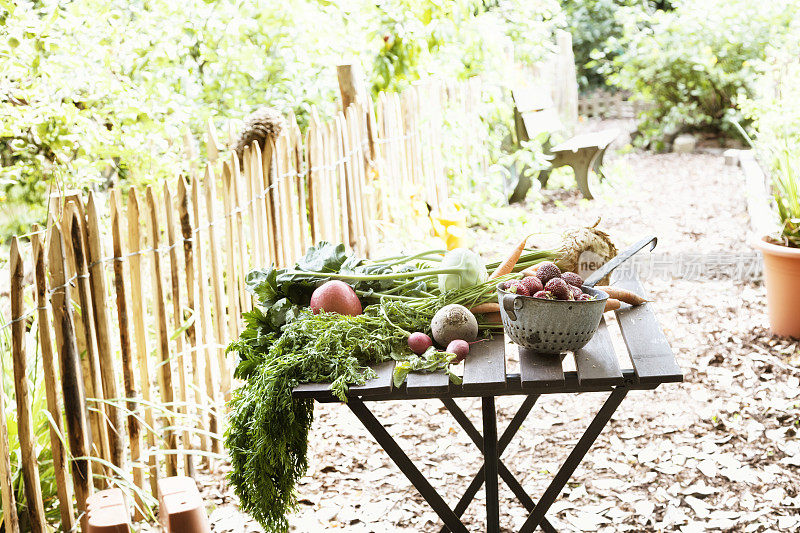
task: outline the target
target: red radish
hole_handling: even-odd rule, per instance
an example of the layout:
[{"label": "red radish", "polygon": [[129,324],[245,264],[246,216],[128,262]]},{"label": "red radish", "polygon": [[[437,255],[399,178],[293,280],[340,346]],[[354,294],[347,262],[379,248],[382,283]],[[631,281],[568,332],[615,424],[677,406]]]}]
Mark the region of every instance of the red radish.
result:
[{"label": "red radish", "polygon": [[416,354],[420,355],[427,351],[432,345],[432,339],[427,335],[421,332],[415,332],[410,335],[407,341],[409,348]]},{"label": "red radish", "polygon": [[362,314],[362,305],[355,292],[350,286],[343,282],[338,280],[330,280],[314,290],[310,302],[310,307],[315,315],[322,311],[338,313],[344,315],[356,316]]},{"label": "red radish", "polygon": [[469,352],[469,344],[465,341],[460,339],[456,339],[449,343],[446,350],[447,352],[456,354],[456,357],[453,362],[456,363],[461,361],[465,359]]}]

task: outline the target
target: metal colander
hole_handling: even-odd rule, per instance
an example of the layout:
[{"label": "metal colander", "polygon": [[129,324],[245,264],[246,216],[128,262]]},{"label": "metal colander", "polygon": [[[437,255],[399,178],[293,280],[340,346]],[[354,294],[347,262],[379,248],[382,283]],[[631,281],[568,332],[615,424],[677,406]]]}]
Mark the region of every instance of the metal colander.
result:
[{"label": "metal colander", "polygon": [[608,294],[602,291],[583,285],[583,291],[597,298],[590,301],[570,301],[548,300],[518,295],[505,291],[501,282],[497,288],[502,321],[506,335],[517,344],[541,353],[556,354],[568,351],[575,351],[586,345],[595,333],[601,320]]}]

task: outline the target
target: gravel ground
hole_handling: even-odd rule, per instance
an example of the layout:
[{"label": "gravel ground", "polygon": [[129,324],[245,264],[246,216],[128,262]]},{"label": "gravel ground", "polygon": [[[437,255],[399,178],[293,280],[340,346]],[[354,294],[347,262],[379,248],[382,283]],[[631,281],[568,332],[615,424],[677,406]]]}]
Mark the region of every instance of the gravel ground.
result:
[{"label": "gravel ground", "polygon": [[[746,276],[723,271],[710,276],[701,262],[699,268],[674,267],[643,272],[643,280],[654,300],[653,305],[685,375],[685,383],[630,393],[547,516],[559,531],[797,531],[800,526],[800,443],[795,432],[800,418],[800,347],[798,342],[769,336],[761,284]],[[659,235],[659,252],[691,257],[751,256],[746,240],[748,224],[738,168],[726,166],[720,154],[660,155],[626,150],[623,138],[606,160],[610,178],[595,188],[597,200],[585,201],[572,188],[547,190],[545,203],[506,207],[491,226],[475,231],[490,256],[499,252],[524,231],[552,232],[571,224],[589,224],[602,215],[602,226],[621,247],[649,233]],[[345,406],[318,404],[310,444],[310,470],[298,488],[302,504],[291,520],[295,532],[344,530],[350,532],[439,531],[438,518]],[[476,449],[442,406],[434,401],[371,404],[373,411],[452,506],[480,466]],[[536,500],[605,398],[603,394],[543,396],[502,458]],[[202,478],[215,531],[261,531],[235,508],[235,498],[220,474]],[[500,487],[502,531],[516,531],[527,515],[506,487]],[[484,504],[482,490],[464,517],[470,531],[483,530]],[[512,397],[498,399],[500,432],[522,401]],[[479,423],[479,403],[465,399],[459,405]]]}]

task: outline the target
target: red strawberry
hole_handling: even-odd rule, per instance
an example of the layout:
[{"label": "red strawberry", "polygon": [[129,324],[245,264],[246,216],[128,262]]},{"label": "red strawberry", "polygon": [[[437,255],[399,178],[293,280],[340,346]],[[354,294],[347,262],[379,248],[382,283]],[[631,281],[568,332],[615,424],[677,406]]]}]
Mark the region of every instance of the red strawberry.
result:
[{"label": "red strawberry", "polygon": [[555,298],[550,292],[542,290],[543,291],[539,291],[533,295],[536,298],[552,300],[556,299]]},{"label": "red strawberry", "polygon": [[524,296],[529,296],[532,294],[528,290],[526,286],[519,280],[515,280],[506,290],[511,293],[513,293]]},{"label": "red strawberry", "polygon": [[531,295],[543,290],[543,285],[541,281],[538,277],[533,276],[529,276],[524,278],[521,282],[526,288]]},{"label": "red strawberry", "polygon": [[559,276],[548,281],[545,285],[545,290],[550,292],[559,300],[570,300],[574,299],[569,285],[563,280]]},{"label": "red strawberry", "polygon": [[578,300],[580,296],[584,294],[581,288],[574,286],[575,285],[570,285],[571,290],[574,298],[576,300]]},{"label": "red strawberry", "polygon": [[539,264],[536,273],[536,275],[540,280],[543,284],[545,284],[552,279],[560,277],[561,271],[555,263],[548,261],[546,261]]},{"label": "red strawberry", "polygon": [[561,278],[565,280],[569,284],[576,287],[581,287],[583,284],[583,280],[580,275],[572,272],[565,272],[561,274]]}]

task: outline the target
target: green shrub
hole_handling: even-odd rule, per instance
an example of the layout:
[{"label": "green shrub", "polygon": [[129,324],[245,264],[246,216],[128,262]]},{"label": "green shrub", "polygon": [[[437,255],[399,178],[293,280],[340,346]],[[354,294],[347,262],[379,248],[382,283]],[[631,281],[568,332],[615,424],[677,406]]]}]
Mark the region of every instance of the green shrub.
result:
[{"label": "green shrub", "polygon": [[622,20],[625,16],[642,15],[656,9],[671,9],[671,1],[637,0],[561,0],[568,29],[572,34],[576,68],[580,91],[586,91],[605,86],[608,75],[614,71],[613,65],[614,59],[624,51],[620,41],[624,28]]},{"label": "green shrub", "polygon": [[267,2],[208,2],[192,0],[178,4],[88,0],[68,3],[46,0],[37,2],[3,2],[0,11],[0,111],[0,189],[4,202],[42,207],[45,194],[52,188],[87,188],[105,185],[110,178],[141,183],[176,175],[183,169],[183,134],[188,126],[199,136],[207,117],[238,118],[266,102],[286,112],[295,111],[303,121],[311,104],[333,101],[335,85],[320,74],[334,64],[337,56],[350,50],[335,39],[344,14],[329,13],[314,1],[291,2],[278,8]]},{"label": "green shrub", "polygon": [[417,79],[431,75],[452,79],[465,79],[479,74],[489,75],[504,71],[509,67],[502,60],[510,51],[518,61],[530,62],[541,59],[550,46],[554,30],[564,24],[558,0],[541,0],[535,3],[522,0],[458,0],[447,2],[432,2],[428,0],[390,0],[378,3],[371,9],[365,9],[361,15],[368,16],[374,12],[374,19],[367,22],[372,43],[376,43],[372,68],[373,95],[383,90],[401,90]]},{"label": "green shrub", "polygon": [[767,44],[787,32],[796,7],[794,0],[776,0],[772,2],[754,2],[750,0],[709,0],[702,2],[682,0],[672,12],[658,11],[642,19],[627,19],[622,42],[627,50],[614,61],[620,71],[611,78],[619,88],[631,91],[635,98],[651,102],[653,107],[640,116],[639,130],[642,134],[644,143],[658,148],[680,131],[709,131],[722,134],[734,134],[733,122],[744,119],[738,104],[751,93],[757,76],[756,63],[763,58]]}]

